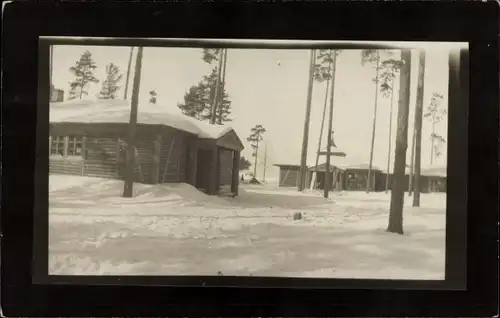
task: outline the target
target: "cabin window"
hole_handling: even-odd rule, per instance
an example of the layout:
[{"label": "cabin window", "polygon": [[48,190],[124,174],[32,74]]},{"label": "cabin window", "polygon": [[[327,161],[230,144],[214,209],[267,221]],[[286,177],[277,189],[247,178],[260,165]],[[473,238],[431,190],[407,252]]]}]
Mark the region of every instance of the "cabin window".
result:
[{"label": "cabin window", "polygon": [[80,135],[80,137],[74,136],[69,136],[68,145],[68,150],[67,152],[68,156],[81,156],[82,154],[82,149],[83,139]]},{"label": "cabin window", "polygon": [[82,156],[83,142],[83,136],[68,136],[67,144],[65,141],[65,136],[52,136],[52,142],[50,150],[50,155],[55,156],[60,156],[64,157],[65,155],[71,157],[78,157]]}]

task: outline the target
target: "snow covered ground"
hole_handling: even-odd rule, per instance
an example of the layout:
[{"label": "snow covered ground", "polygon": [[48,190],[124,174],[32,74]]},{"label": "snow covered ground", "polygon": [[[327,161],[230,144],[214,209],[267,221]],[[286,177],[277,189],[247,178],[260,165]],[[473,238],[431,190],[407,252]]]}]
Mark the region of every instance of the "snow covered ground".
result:
[{"label": "snow covered ground", "polygon": [[[320,192],[299,193],[294,189],[278,188],[274,185],[242,185],[237,198],[207,196],[186,184],[134,185],[135,197],[127,199],[120,196],[123,188],[123,181],[87,177],[51,175],[49,191],[50,200],[49,259],[50,274],[80,275],[231,275],[398,279],[444,279],[445,241],[445,194],[422,194],[421,208],[411,208],[411,200],[405,199],[404,224],[405,236],[384,232],[387,226],[390,194],[355,192],[333,193],[329,200],[325,200]],[[294,212],[303,212],[303,220],[293,220]]]}]

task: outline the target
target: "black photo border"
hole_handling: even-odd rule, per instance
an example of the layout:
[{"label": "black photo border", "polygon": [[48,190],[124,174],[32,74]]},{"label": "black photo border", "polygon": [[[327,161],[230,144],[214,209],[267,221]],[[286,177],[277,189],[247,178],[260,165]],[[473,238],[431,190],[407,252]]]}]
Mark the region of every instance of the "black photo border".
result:
[{"label": "black photo border", "polygon": [[[2,306],[5,314],[12,316],[65,316],[137,315],[146,316],[202,315],[311,316],[490,316],[496,313],[497,287],[498,155],[498,4],[494,2],[464,3],[439,2],[379,3],[341,3],[312,2],[255,3],[247,2],[225,3],[64,3],[60,2],[32,3],[8,3],[4,9],[2,123]],[[446,281],[312,280],[270,278],[196,277],[186,279],[172,278],[167,282],[178,287],[163,287],[162,277],[47,277],[48,253],[47,180],[48,160],[46,142],[48,131],[48,109],[42,107],[49,98],[47,90],[38,90],[48,82],[48,42],[39,41],[40,36],[122,37],[114,42],[123,45],[132,43],[130,38],[283,39],[366,41],[429,41],[468,42],[469,46],[450,66],[461,65],[460,74],[450,67],[450,84],[459,95],[450,94],[450,106],[448,151],[455,158],[448,161],[448,193],[447,228]],[[156,286],[126,286],[117,284],[151,284]],[[180,287],[190,282],[204,287]],[[180,41],[171,46],[182,46]]]}]

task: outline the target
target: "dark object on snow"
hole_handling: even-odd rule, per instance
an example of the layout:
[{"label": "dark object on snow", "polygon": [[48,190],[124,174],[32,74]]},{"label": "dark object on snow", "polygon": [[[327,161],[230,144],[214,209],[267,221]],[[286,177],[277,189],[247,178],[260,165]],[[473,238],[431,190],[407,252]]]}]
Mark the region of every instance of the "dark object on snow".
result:
[{"label": "dark object on snow", "polygon": [[294,220],[301,220],[302,218],[302,213],[300,212],[296,212],[295,214],[294,212],[293,219]]},{"label": "dark object on snow", "polygon": [[261,184],[261,182],[259,182],[254,176],[250,181],[249,183],[252,184]]},{"label": "dark object on snow", "polygon": [[242,176],[241,174],[241,181],[245,181],[244,178],[243,174]]}]

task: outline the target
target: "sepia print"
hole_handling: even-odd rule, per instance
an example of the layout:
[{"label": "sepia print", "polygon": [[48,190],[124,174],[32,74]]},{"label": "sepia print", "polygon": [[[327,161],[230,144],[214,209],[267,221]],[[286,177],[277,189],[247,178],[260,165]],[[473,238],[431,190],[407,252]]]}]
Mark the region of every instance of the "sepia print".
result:
[{"label": "sepia print", "polygon": [[49,275],[201,275],[444,280],[445,270],[446,190],[447,186],[448,62],[451,43],[425,43],[418,49],[280,49],[94,46],[58,45],[51,46],[50,63]]}]

